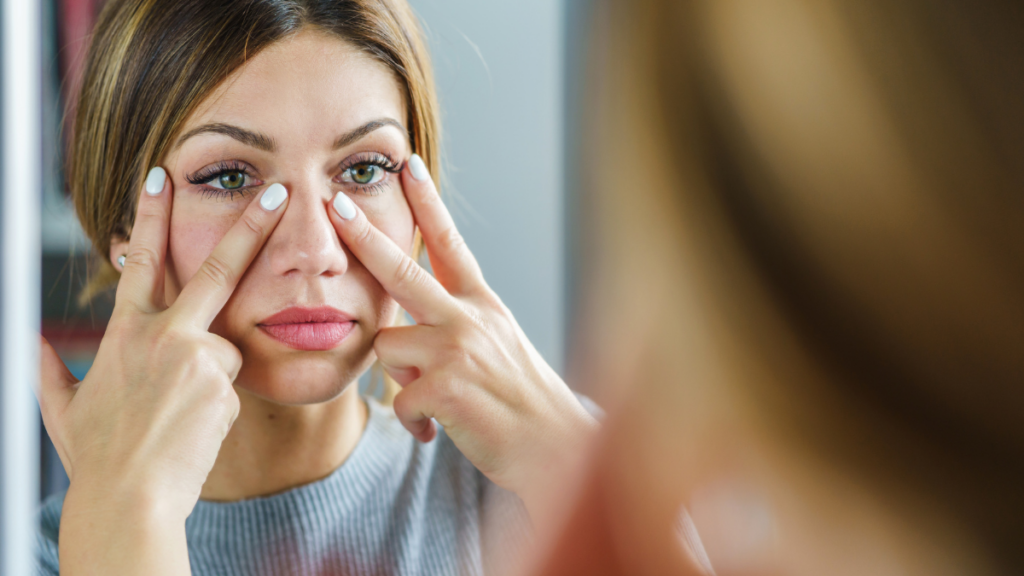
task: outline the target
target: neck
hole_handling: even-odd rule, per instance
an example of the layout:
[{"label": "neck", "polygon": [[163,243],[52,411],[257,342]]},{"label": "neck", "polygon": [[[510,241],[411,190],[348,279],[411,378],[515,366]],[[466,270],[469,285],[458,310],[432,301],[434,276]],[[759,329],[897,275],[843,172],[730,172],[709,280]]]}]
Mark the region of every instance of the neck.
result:
[{"label": "neck", "polygon": [[291,406],[275,404],[236,387],[240,400],[240,413],[220,449],[217,459],[201,491],[200,499],[215,501],[233,501],[274,494],[324,478],[341,465],[352,452],[363,432],[368,418],[367,407],[358,394],[358,387],[353,383],[344,393],[329,402],[311,405]]}]

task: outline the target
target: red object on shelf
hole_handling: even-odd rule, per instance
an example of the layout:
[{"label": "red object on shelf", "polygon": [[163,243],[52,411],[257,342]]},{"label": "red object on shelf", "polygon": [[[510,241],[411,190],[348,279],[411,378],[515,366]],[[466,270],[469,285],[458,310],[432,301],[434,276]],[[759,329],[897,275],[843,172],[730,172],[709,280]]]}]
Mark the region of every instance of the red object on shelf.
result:
[{"label": "red object on shelf", "polygon": [[58,320],[44,319],[42,323],[42,334],[64,360],[90,358],[95,355],[106,329],[106,321],[101,325],[93,325],[81,327],[69,326]]}]

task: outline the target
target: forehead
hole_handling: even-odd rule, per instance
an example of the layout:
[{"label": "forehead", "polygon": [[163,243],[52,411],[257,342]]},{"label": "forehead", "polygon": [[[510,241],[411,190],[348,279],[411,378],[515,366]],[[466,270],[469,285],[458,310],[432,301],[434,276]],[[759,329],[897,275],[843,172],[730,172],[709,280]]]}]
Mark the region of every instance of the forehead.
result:
[{"label": "forehead", "polygon": [[228,77],[193,113],[181,131],[210,122],[231,123],[267,132],[287,145],[288,141],[332,142],[338,133],[360,126],[369,120],[388,117],[405,124],[406,106],[400,82],[388,67],[343,39],[317,30],[304,30],[267,47]]}]

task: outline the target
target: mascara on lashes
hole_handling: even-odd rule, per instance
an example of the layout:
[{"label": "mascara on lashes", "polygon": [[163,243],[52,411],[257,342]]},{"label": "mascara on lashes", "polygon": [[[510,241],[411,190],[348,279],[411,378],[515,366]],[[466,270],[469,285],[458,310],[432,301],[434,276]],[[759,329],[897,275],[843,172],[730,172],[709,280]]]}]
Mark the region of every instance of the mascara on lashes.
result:
[{"label": "mascara on lashes", "polygon": [[[244,194],[263,184],[251,184],[234,188],[219,188],[208,185],[211,181],[226,174],[233,173],[241,173],[244,177],[257,178],[249,172],[252,167],[235,159],[214,164],[191,174],[186,174],[185,179],[193,185],[203,186],[203,197],[228,196],[233,199],[235,193]],[[404,168],[406,162],[396,163],[389,154],[380,152],[372,152],[352,155],[340,164],[339,168],[343,174],[360,165],[370,165],[378,167],[386,173],[399,174]],[[389,178],[383,178],[378,182],[371,184],[363,184],[353,181],[344,182],[343,184],[353,186],[368,195],[376,195],[388,182]]]}]

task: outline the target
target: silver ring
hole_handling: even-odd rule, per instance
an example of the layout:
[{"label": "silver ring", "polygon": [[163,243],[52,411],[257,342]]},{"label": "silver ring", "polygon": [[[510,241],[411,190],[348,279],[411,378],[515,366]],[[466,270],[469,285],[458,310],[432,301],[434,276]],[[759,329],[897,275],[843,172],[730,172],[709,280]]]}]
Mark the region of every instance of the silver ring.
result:
[{"label": "silver ring", "polygon": [[126,259],[126,255],[122,255],[117,258],[117,262],[118,264],[121,268],[123,270],[125,263]]}]

